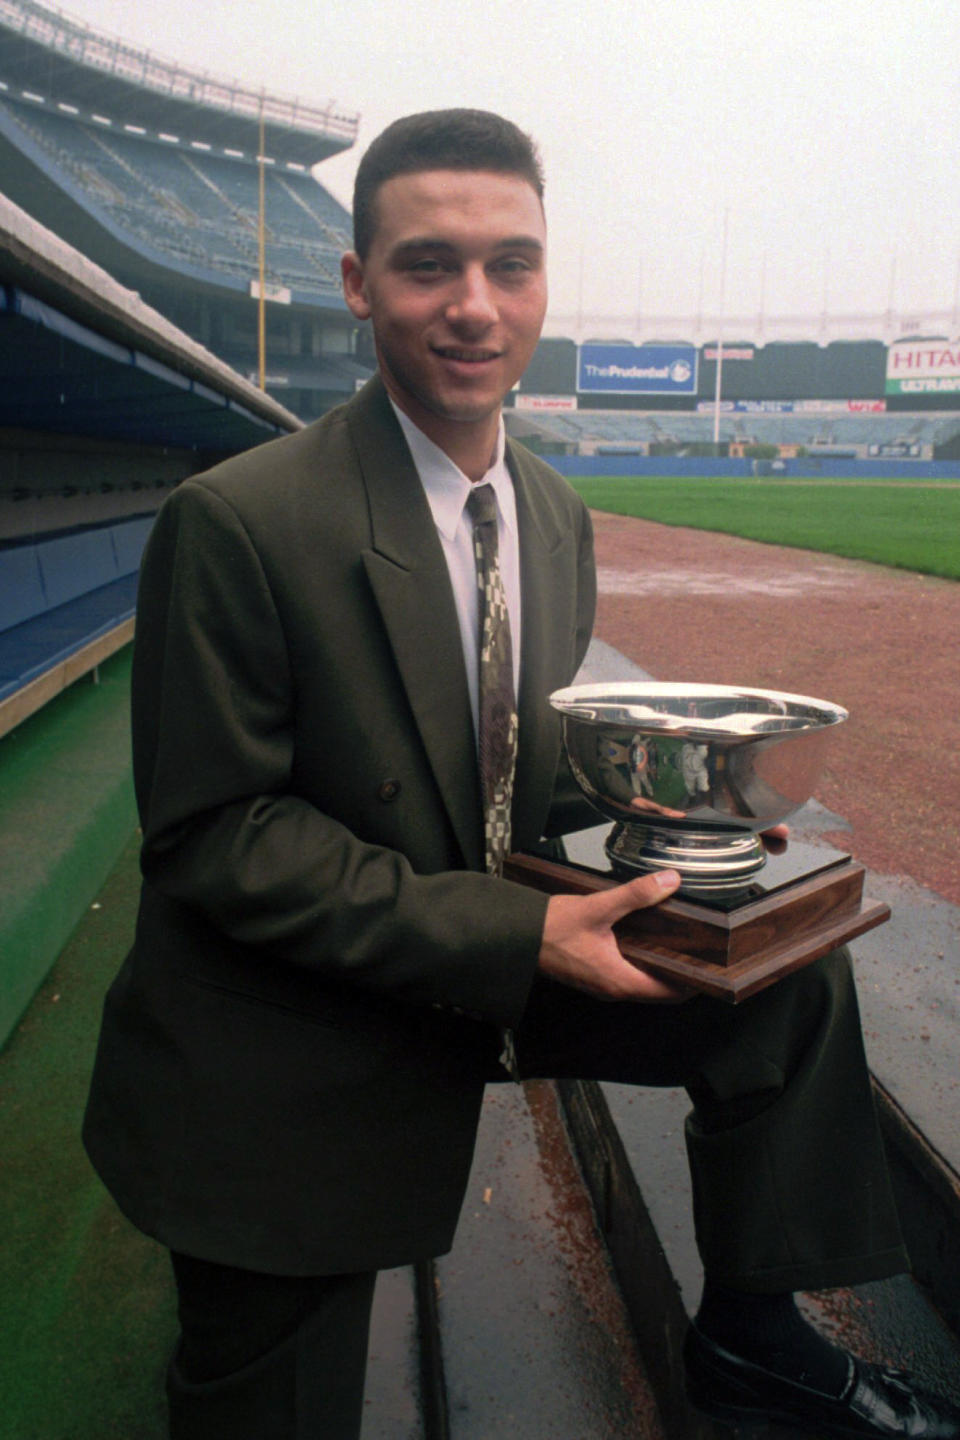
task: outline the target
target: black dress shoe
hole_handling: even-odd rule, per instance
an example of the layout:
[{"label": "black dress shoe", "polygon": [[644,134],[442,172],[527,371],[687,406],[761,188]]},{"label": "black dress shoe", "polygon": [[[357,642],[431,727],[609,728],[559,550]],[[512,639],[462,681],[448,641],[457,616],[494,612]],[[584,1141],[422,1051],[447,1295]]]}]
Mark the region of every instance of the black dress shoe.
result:
[{"label": "black dress shoe", "polygon": [[688,1399],[695,1407],[715,1419],[728,1422],[764,1420],[795,1426],[822,1436],[855,1437],[914,1437],[918,1440],[960,1440],[960,1410],[943,1400],[914,1388],[910,1376],[850,1357],[850,1373],[847,1385],[839,1399],[780,1376],[721,1348],[691,1325],[684,1347]]}]

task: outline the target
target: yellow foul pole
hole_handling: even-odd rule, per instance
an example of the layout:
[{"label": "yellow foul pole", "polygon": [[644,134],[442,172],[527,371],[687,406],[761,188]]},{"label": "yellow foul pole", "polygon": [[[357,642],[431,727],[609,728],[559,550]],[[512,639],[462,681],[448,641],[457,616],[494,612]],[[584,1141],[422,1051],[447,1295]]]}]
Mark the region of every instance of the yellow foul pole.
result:
[{"label": "yellow foul pole", "polygon": [[259,293],[258,304],[258,337],[259,389],[266,391],[265,292],[265,133],[263,103],[261,98],[259,137],[259,199],[258,222]]}]

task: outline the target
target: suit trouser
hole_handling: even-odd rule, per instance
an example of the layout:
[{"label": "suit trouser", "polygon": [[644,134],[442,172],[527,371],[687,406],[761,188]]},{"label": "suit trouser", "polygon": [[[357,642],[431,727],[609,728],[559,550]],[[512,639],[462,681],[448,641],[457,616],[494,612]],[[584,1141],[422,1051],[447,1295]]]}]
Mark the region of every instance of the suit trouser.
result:
[{"label": "suit trouser", "polygon": [[175,1254],[171,1256],[178,1289],[181,1337],[168,1369],[167,1382],[171,1440],[353,1440],[360,1434],[370,1312],[376,1273],[302,1278],[264,1275]]},{"label": "suit trouser", "polygon": [[[857,1002],[847,954],[838,951],[737,1006],[700,998],[675,1007],[605,1003],[547,981],[536,983],[516,1039],[522,1076],[585,1078],[686,1088],[695,1105],[686,1127],[698,1241],[708,1276],[735,1288],[760,1292],[820,1288],[880,1278],[908,1268],[886,1170],[863,1050]],[[305,1281],[252,1275],[175,1257],[184,1334],[169,1379],[173,1440],[357,1440],[374,1276],[331,1277]]]},{"label": "suit trouser", "polygon": [[685,1087],[695,1106],[684,1128],[692,1181],[697,1242],[707,1276],[732,1288],[757,1292],[811,1290],[867,1282],[908,1269],[872,1095],[849,956],[844,948],[789,976],[737,1006],[703,997],[670,1007],[603,1003],[546,980],[536,984],[515,1042],[522,1077],[587,1078],[645,1085]]}]

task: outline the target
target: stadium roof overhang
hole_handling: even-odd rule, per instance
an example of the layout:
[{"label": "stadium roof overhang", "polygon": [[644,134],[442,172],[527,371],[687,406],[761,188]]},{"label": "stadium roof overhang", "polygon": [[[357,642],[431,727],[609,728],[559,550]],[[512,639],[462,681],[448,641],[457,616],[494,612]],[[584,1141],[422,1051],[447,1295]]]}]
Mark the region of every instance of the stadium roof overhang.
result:
[{"label": "stadium roof overhang", "polygon": [[[276,160],[311,167],[355,143],[357,119],[252,90],[238,82],[216,80],[202,72],[176,66],[76,24],[60,13],[48,12],[50,37],[46,44],[27,33],[0,22],[0,78],[12,99],[27,96],[48,105],[78,111],[80,119],[102,117],[121,128],[127,123],[154,135],[173,133],[187,143],[198,143],[219,150],[238,151],[255,158],[259,152],[260,116],[263,112],[266,153]],[[24,10],[43,12],[43,7],[24,6]]]},{"label": "stadium roof overhang", "polygon": [[0,426],[233,453],[300,426],[299,419],[150,309],[135,295],[0,196]]},{"label": "stadium roof overhang", "polygon": [[71,319],[68,315],[13,285],[0,287],[0,426],[208,451],[238,451],[283,432],[279,426],[209,386],[136,349],[125,346]]}]

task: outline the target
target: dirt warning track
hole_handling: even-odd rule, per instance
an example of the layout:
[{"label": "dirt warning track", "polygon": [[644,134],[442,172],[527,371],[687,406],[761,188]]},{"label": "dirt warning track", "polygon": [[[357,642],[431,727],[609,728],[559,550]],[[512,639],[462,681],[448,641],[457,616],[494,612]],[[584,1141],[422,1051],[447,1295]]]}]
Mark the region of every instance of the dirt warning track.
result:
[{"label": "dirt warning track", "polygon": [[850,720],[837,731],[816,799],[851,825],[835,841],[875,871],[906,875],[957,905],[960,898],[960,583],[819,553],[595,512],[600,595],[595,635],[661,679],[748,685],[785,690],[838,702],[850,711]]}]

